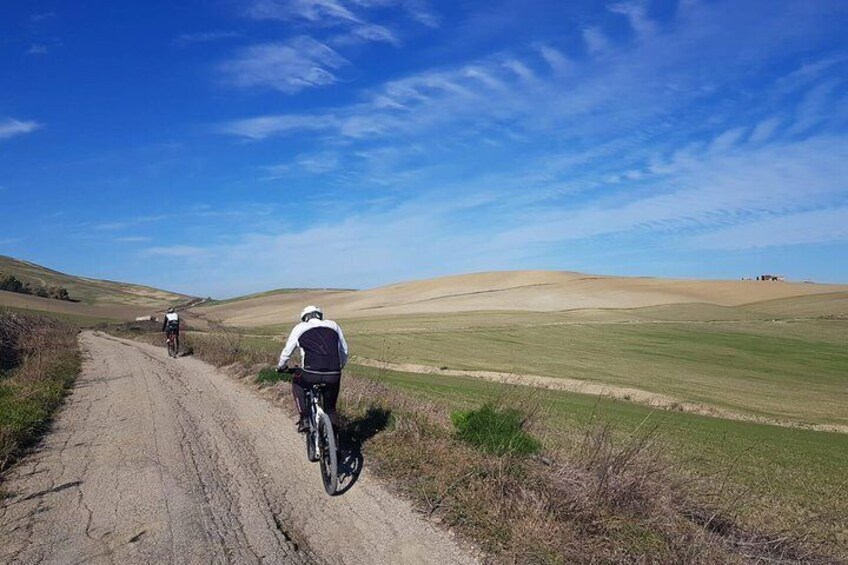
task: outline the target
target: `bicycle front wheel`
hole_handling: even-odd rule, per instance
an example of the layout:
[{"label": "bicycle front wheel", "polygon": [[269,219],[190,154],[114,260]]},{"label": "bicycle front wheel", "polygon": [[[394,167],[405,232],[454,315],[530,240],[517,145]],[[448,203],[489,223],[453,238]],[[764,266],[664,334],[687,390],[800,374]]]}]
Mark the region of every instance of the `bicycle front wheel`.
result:
[{"label": "bicycle front wheel", "polygon": [[325,491],[330,495],[334,495],[338,487],[338,472],[337,449],[332,423],[327,414],[322,414],[319,420],[319,441],[320,467]]}]

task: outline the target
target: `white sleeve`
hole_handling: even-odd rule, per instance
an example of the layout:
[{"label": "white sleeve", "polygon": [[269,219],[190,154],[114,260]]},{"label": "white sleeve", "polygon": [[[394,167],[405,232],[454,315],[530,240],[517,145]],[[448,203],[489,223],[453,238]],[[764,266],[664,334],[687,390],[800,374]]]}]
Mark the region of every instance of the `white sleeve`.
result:
[{"label": "white sleeve", "polygon": [[283,367],[289,360],[298,344],[299,337],[301,336],[305,329],[305,324],[299,324],[293,329],[279,358],[278,367]]},{"label": "white sleeve", "polygon": [[339,336],[339,352],[340,366],[343,367],[346,365],[349,356],[349,352],[348,345],[343,334],[342,330],[338,324],[335,324],[335,329]]}]

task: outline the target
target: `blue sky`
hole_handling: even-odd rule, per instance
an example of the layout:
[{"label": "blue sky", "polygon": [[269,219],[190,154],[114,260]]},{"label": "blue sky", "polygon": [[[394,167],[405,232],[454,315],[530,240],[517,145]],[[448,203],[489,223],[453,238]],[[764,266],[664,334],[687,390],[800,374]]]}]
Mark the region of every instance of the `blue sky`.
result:
[{"label": "blue sky", "polygon": [[221,297],[283,286],[367,287],[410,279],[481,270],[558,269],[613,274],[735,279],[773,271],[798,279],[848,283],[848,2],[841,0],[614,0],[610,2],[485,0],[261,0],[76,2],[10,1],[0,8],[0,252],[77,274],[145,283],[196,294]]}]

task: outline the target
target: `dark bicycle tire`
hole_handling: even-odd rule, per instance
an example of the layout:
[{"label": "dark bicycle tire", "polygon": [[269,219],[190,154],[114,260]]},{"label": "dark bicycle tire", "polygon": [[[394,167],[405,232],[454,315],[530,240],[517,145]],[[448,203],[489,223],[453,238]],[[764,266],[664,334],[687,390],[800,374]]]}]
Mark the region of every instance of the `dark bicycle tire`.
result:
[{"label": "dark bicycle tire", "polygon": [[317,462],[319,459],[319,455],[316,451],[315,446],[314,436],[318,431],[313,431],[311,427],[304,435],[306,443],[307,455],[309,462]]},{"label": "dark bicycle tire", "polygon": [[176,346],[175,339],[170,337],[167,341],[167,349],[169,357],[176,358]]},{"label": "dark bicycle tire", "polygon": [[335,494],[338,488],[338,471],[337,448],[331,420],[327,414],[322,414],[318,423],[319,441],[320,466],[323,484],[326,492],[331,496]]}]

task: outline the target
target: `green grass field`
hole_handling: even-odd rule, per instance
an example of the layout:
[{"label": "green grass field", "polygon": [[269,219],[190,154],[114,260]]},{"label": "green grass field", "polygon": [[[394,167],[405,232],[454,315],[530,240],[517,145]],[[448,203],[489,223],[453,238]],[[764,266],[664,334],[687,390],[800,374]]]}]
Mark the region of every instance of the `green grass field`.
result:
[{"label": "green grass field", "polygon": [[[544,430],[543,441],[547,447],[568,451],[581,441],[585,430],[599,422],[610,422],[619,438],[627,437],[638,429],[644,430],[656,427],[662,451],[686,472],[701,477],[714,487],[727,484],[727,498],[721,503],[730,505],[737,499],[729,493],[746,492],[730,510],[755,523],[779,528],[795,521],[811,520],[813,524],[819,515],[848,516],[848,488],[844,471],[848,466],[848,435],[812,431],[728,420],[672,411],[659,411],[634,403],[565,392],[544,390],[531,397],[542,404],[540,420]],[[524,388],[497,384],[470,377],[449,377],[396,372],[352,365],[349,369],[355,375],[376,380],[453,409],[469,409],[506,392]],[[842,537],[843,543],[848,540],[848,529],[843,525],[818,530]]]},{"label": "green grass field", "polygon": [[114,320],[106,318],[64,313],[28,309],[5,306],[0,306],[0,314],[7,312],[43,316],[83,328],[87,328],[96,327],[105,324],[114,323]]},{"label": "green grass field", "polygon": [[[753,415],[809,423],[848,425],[848,321],[839,320],[601,323],[525,323],[534,318],[540,322],[540,315],[519,317],[516,325],[508,326],[505,315],[499,318],[467,316],[447,319],[441,328],[437,320],[369,320],[347,324],[346,332],[355,354],[394,363],[409,363],[468,370],[488,370],[570,378],[637,388],[672,396],[681,400],[716,406]],[[463,319],[467,327],[457,326]]]}]

